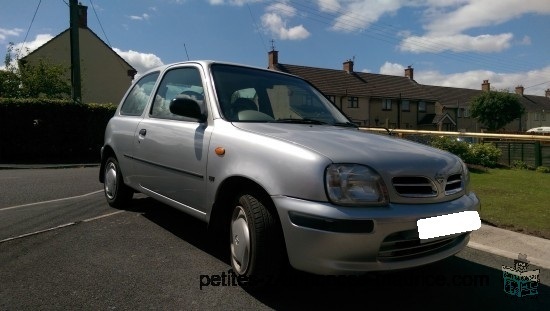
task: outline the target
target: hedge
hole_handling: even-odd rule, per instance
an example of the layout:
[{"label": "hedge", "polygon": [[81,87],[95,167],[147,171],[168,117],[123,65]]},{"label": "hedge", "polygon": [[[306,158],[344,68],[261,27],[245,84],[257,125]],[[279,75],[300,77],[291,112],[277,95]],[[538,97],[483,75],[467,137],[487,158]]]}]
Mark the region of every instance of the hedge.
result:
[{"label": "hedge", "polygon": [[114,114],[117,106],[110,104],[75,104],[70,101],[43,99],[10,99],[0,98],[0,163],[28,163],[99,162],[100,156],[100,149],[103,143],[104,131],[108,121]]}]

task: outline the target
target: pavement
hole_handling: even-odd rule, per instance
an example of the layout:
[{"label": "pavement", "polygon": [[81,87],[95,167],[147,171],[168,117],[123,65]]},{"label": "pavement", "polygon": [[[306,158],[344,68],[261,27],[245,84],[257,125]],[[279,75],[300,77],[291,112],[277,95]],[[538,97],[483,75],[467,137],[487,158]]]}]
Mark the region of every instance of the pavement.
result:
[{"label": "pavement", "polygon": [[[472,232],[468,247],[511,259],[518,259],[519,254],[526,255],[529,264],[545,269],[550,269],[550,240],[503,229],[486,224],[482,224],[480,229]],[[63,168],[88,167],[99,166],[99,164],[89,163],[83,164],[0,164],[0,169],[42,169]]]},{"label": "pavement", "polygon": [[482,224],[480,229],[472,232],[468,246],[469,247],[511,259],[518,259],[519,254],[527,255],[527,259],[530,265],[537,266],[546,269],[550,269],[550,240],[507,230],[484,224]]}]

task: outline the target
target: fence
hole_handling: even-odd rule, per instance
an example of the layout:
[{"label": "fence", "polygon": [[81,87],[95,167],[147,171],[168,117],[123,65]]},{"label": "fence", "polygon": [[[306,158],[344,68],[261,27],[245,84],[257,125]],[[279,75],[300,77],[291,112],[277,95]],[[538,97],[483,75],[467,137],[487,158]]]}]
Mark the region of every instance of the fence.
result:
[{"label": "fence", "polygon": [[487,141],[496,145],[502,152],[502,154],[499,162],[506,165],[510,166],[517,161],[523,162],[529,166],[533,167],[544,166],[550,167],[550,144],[545,144],[538,141],[530,142],[520,141],[522,142],[514,141]]},{"label": "fence", "polygon": [[399,129],[391,130],[379,128],[360,128],[361,130],[385,133],[424,143],[428,142],[432,136],[447,136],[460,138],[462,139],[467,138],[471,141],[476,141],[489,142],[495,144],[502,152],[499,163],[506,165],[511,166],[517,161],[521,161],[531,167],[545,166],[550,167],[550,136],[546,135],[518,134],[504,134],[482,133],[429,131],[415,130],[401,130]]}]

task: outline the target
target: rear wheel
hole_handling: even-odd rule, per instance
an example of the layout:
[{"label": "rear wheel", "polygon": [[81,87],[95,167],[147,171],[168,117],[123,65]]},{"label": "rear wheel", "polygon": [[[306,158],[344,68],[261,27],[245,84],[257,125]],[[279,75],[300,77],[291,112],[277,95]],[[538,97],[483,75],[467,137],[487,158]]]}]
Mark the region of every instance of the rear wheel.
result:
[{"label": "rear wheel", "polygon": [[238,276],[243,276],[247,283],[242,285],[258,288],[273,283],[277,279],[283,268],[283,260],[285,256],[283,239],[276,213],[266,207],[266,200],[262,200],[260,196],[252,194],[240,194],[235,201],[231,218],[230,229],[230,257],[233,270]]},{"label": "rear wheel", "polygon": [[104,172],[104,191],[106,199],[110,206],[115,207],[121,207],[130,201],[133,195],[133,191],[131,188],[124,184],[123,177],[117,160],[113,157],[109,157],[106,162]]}]

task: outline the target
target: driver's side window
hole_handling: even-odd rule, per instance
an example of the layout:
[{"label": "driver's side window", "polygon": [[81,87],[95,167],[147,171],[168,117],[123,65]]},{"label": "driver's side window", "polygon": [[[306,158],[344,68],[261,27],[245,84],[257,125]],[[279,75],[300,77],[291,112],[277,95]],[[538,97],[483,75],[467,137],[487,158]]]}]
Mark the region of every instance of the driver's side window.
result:
[{"label": "driver's side window", "polygon": [[200,102],[204,100],[204,91],[199,70],[193,67],[185,67],[170,70],[165,74],[155,95],[153,104],[150,113],[151,117],[158,118],[180,120],[184,120],[185,118],[171,113],[169,108],[171,101],[177,97],[188,97],[197,101]]}]

